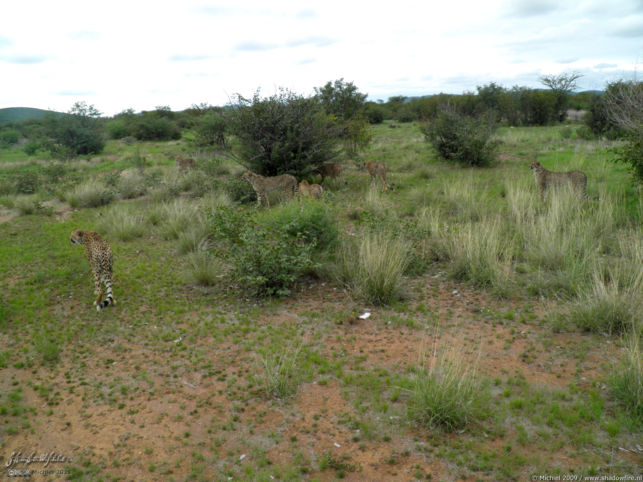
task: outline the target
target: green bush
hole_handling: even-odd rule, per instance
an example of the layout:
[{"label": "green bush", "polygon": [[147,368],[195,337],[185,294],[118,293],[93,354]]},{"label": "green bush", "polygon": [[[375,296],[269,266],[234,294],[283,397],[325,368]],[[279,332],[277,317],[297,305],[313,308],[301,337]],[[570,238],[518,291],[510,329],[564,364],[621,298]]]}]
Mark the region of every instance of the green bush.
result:
[{"label": "green bush", "polygon": [[197,120],[194,129],[195,136],[194,141],[197,146],[213,146],[224,147],[226,144],[226,132],[228,128],[226,119],[224,117],[221,113],[210,111]]},{"label": "green bush", "polygon": [[386,109],[376,104],[371,103],[366,106],[365,110],[365,114],[366,118],[370,124],[380,124],[384,121],[386,113]]},{"label": "green bush", "polygon": [[36,171],[32,170],[26,170],[21,172],[16,176],[15,183],[15,190],[20,194],[31,194],[35,193],[38,189],[40,185],[40,176]]},{"label": "green bush", "polygon": [[444,160],[451,161],[466,165],[477,166],[488,166],[495,158],[495,153],[498,142],[491,139],[497,128],[489,116],[471,117],[465,116],[457,112],[452,107],[446,107],[437,115],[436,119],[425,123],[421,126],[421,130],[425,137],[435,148]]},{"label": "green bush", "polygon": [[239,143],[239,156],[250,170],[265,176],[272,176],[289,173],[299,178],[303,177],[315,167],[326,161],[332,160],[337,154],[337,149],[339,132],[331,116],[325,113],[322,105],[314,98],[306,98],[283,89],[278,94],[262,100],[257,91],[251,100],[239,96],[232,116],[231,128]]},{"label": "green bush", "polygon": [[330,212],[330,208],[322,202],[314,200],[305,200],[301,205],[297,203],[287,203],[262,214],[260,222],[273,229],[280,229],[294,240],[298,239],[302,242],[311,246],[314,250],[318,251],[334,249],[339,233],[335,216]]},{"label": "green bush", "polygon": [[4,145],[9,146],[16,144],[20,138],[20,134],[17,130],[13,129],[7,129],[0,131],[0,146]]},{"label": "green bush", "polygon": [[617,158],[616,158],[617,162],[628,164],[634,178],[634,180],[640,184],[643,183],[643,127],[637,132],[626,135],[626,143],[621,147],[616,149]]},{"label": "green bush", "polygon": [[278,224],[274,226],[259,223],[255,216],[236,211],[229,207],[218,207],[209,219],[209,223],[212,227],[215,249],[221,256],[231,260],[233,267],[233,276],[243,291],[251,296],[259,297],[284,296],[289,294],[292,284],[308,270],[314,266],[311,256],[313,245],[304,241],[301,235],[292,236],[286,231],[286,227]]},{"label": "green bush", "polygon": [[240,233],[240,244],[233,251],[233,257],[235,278],[246,293],[258,297],[283,296],[289,295],[291,286],[304,272],[312,267],[311,254],[312,247],[298,239],[293,240],[281,230],[274,230],[248,226]]},{"label": "green bush", "polygon": [[223,181],[221,188],[229,197],[233,201],[242,204],[249,204],[256,201],[256,194],[250,183],[238,177],[230,177]]},{"label": "green bush", "polygon": [[99,153],[103,150],[105,143],[100,121],[100,113],[92,106],[87,106],[83,101],[74,105],[67,115],[61,116],[53,116],[48,119],[48,132],[51,142],[47,143],[47,148],[55,157],[64,158]]}]

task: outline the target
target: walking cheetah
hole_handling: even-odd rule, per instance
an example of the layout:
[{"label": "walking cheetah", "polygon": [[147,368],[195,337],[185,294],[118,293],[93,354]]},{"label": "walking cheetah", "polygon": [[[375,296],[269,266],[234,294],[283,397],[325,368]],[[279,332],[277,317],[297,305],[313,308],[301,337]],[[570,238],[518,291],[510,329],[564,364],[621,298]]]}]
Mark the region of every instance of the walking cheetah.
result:
[{"label": "walking cheetah", "polygon": [[[81,229],[77,229],[71,233],[70,241],[74,244],[85,245],[86,254],[90,264],[94,279],[96,299],[94,303],[98,312],[103,308],[111,304],[115,304],[114,297],[112,291],[112,273],[113,261],[111,248],[107,242],[102,239],[98,233],[91,231]],[[107,296],[103,301],[103,293],[102,284],[105,284]]]},{"label": "walking cheetah", "polygon": [[383,186],[383,190],[385,191],[389,188],[386,178],[386,166],[384,163],[372,161],[363,163],[363,167],[367,169],[368,172],[371,177],[371,182],[373,182],[377,176],[379,178]]}]

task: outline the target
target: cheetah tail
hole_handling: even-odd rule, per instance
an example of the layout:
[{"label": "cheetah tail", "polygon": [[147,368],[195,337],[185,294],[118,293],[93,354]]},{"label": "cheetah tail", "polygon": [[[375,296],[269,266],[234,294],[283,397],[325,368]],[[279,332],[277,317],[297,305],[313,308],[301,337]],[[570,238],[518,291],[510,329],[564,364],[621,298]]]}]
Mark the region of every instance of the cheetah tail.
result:
[{"label": "cheetah tail", "polygon": [[115,301],[113,295],[111,283],[107,283],[107,294],[106,299],[101,302],[101,303],[96,306],[98,312],[99,312],[104,308],[111,304],[114,305]]}]

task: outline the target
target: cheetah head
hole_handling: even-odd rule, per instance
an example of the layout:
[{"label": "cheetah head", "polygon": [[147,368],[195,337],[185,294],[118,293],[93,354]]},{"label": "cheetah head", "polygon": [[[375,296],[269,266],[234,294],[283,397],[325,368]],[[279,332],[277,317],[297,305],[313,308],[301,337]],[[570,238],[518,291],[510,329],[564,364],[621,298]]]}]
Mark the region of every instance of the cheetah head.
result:
[{"label": "cheetah head", "polygon": [[81,244],[81,245],[85,243],[85,231],[81,229],[77,229],[72,232],[70,238],[70,242],[74,244]]},{"label": "cheetah head", "polygon": [[534,172],[536,172],[542,169],[544,167],[537,161],[535,161],[530,164],[530,169]]}]

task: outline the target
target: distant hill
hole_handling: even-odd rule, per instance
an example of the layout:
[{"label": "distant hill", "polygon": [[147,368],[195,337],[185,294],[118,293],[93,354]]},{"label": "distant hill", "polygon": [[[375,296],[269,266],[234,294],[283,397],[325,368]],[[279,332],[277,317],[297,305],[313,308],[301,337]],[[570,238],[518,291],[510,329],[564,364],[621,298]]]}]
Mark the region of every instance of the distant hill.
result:
[{"label": "distant hill", "polygon": [[12,122],[20,122],[29,119],[43,119],[48,114],[52,113],[57,115],[61,115],[61,113],[42,109],[21,107],[17,107],[15,108],[4,108],[0,109],[0,125]]}]

